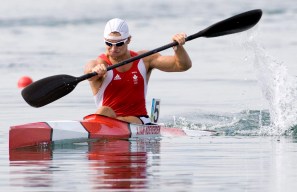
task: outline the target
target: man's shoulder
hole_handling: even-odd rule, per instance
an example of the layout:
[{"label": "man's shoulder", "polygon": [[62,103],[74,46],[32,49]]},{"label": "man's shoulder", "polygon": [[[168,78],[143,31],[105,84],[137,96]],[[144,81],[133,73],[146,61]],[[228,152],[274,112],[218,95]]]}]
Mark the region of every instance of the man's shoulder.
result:
[{"label": "man's shoulder", "polygon": [[111,63],[108,57],[105,53],[100,54],[96,59],[97,64],[98,63],[102,63],[108,65],[112,64]]}]

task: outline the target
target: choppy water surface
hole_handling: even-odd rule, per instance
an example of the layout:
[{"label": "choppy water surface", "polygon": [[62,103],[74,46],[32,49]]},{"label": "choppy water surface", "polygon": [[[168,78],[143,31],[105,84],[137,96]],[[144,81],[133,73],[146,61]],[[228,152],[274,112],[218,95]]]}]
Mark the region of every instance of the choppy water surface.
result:
[{"label": "choppy water surface", "polygon": [[[0,70],[1,74],[0,115],[0,187],[2,191],[109,191],[208,191],[293,191],[296,187],[296,163],[297,159],[295,129],[297,119],[296,102],[296,55],[297,41],[295,37],[296,30],[297,8],[296,3],[292,0],[281,2],[274,0],[268,2],[260,1],[198,1],[133,1],[129,0],[101,2],[92,0],[58,1],[32,1],[12,0],[8,2],[2,2],[0,9]],[[199,31],[216,22],[245,11],[259,8],[263,9],[263,17],[257,26],[248,32],[210,39],[201,38],[188,42],[185,46],[193,60],[193,67],[189,71],[182,73],[165,73],[154,71],[150,81],[147,102],[148,110],[152,97],[161,98],[161,113],[160,122],[170,126],[193,130],[209,129],[217,131],[220,135],[209,137],[165,137],[155,140],[111,141],[31,148],[24,150],[8,151],[8,136],[9,126],[31,122],[54,120],[78,120],[96,110],[87,81],[80,83],[71,94],[47,106],[38,109],[28,106],[21,97],[16,85],[19,78],[24,75],[29,75],[35,80],[57,74],[81,75],[85,63],[103,51],[102,34],[105,23],[109,18],[118,17],[126,19],[129,24],[132,36],[131,49],[136,50],[146,49],[150,50],[168,43],[173,34],[183,31],[190,35]],[[161,54],[171,54],[172,50],[166,50]]]}]

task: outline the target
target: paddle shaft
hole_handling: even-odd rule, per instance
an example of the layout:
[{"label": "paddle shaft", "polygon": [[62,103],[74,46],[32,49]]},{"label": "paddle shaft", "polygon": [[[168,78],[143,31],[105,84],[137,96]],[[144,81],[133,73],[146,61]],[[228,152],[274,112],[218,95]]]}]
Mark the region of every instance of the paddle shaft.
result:
[{"label": "paddle shaft", "polygon": [[[187,37],[186,38],[185,40],[188,41],[201,37],[208,37],[208,38],[226,35],[241,32],[246,30],[254,26],[260,19],[262,15],[262,11],[260,9],[256,9],[239,14],[224,20],[216,23],[205,29]],[[107,67],[107,71],[124,65],[134,61],[148,56],[164,50],[174,46],[178,46],[178,42],[174,41],[174,42],[168,44],[152,50],[136,56],[128,59],[116,64]],[[91,73],[87,74],[77,78],[78,82],[82,81],[97,75],[96,71]]]}]

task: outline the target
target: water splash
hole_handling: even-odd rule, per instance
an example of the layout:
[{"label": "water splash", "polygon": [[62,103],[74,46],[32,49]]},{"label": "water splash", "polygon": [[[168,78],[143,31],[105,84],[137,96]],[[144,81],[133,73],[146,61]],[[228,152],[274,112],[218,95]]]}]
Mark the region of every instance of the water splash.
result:
[{"label": "water splash", "polygon": [[270,121],[271,121],[269,126],[261,126],[259,133],[261,135],[280,135],[289,134],[292,128],[297,122],[297,82],[296,78],[289,74],[287,68],[283,63],[278,61],[271,56],[258,44],[254,41],[252,36],[245,44],[245,48],[248,50],[252,50],[254,59],[254,66],[258,82],[262,90],[264,96],[268,103],[268,107],[270,115]]}]

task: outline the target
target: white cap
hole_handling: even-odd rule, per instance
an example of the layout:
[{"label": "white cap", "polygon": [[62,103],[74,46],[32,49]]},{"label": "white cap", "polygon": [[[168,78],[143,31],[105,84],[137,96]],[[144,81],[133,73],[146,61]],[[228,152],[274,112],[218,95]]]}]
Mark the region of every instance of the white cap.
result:
[{"label": "white cap", "polygon": [[[116,18],[109,20],[106,25],[104,31],[104,37],[105,39],[116,40],[120,40],[128,38],[130,36],[129,31],[129,29],[127,23],[123,20]],[[113,32],[117,32],[121,34],[121,36],[116,36],[118,37],[113,36],[109,36],[111,35],[109,34]]]}]

